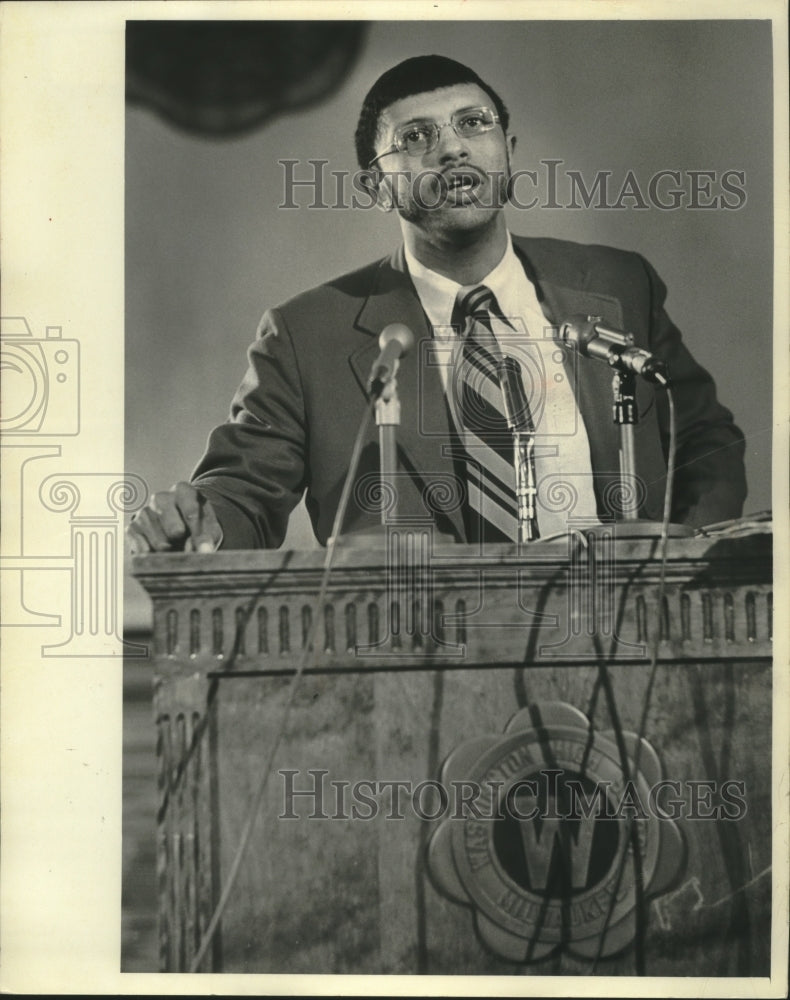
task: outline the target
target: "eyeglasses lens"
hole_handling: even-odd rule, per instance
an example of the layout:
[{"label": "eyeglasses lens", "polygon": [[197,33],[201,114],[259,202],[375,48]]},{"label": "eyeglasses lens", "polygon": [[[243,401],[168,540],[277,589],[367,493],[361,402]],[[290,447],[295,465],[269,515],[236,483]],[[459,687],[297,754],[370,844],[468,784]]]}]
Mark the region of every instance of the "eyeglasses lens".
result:
[{"label": "eyeglasses lens", "polygon": [[[411,156],[418,156],[431,151],[438,143],[440,127],[436,122],[424,122],[407,124],[397,133],[396,146]],[[472,138],[492,129],[496,123],[496,117],[490,109],[478,108],[461,112],[453,116],[449,123],[460,138]]]}]

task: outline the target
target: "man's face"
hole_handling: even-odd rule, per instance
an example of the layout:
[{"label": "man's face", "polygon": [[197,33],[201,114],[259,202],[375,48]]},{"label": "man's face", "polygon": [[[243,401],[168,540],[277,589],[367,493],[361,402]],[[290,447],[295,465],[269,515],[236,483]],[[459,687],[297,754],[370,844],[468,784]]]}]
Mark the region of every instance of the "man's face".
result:
[{"label": "man's face", "polygon": [[476,84],[461,84],[407,97],[389,106],[380,116],[377,154],[394,145],[396,136],[409,124],[433,122],[441,126],[436,146],[416,157],[402,151],[388,153],[376,162],[382,176],[379,186],[379,200],[386,208],[394,204],[404,222],[416,226],[427,239],[434,235],[442,239],[463,238],[491,225],[504,203],[513,140],[506,139],[500,124],[478,135],[460,137],[449,122],[458,113],[481,107],[493,108],[492,99]]}]

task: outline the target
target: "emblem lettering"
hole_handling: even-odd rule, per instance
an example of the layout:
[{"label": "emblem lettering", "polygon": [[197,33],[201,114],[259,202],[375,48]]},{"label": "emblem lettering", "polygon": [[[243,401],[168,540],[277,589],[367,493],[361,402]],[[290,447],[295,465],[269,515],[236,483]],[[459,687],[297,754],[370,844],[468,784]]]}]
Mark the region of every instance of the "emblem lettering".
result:
[{"label": "emblem lettering", "polygon": [[576,823],[576,834],[571,833],[571,823],[553,818],[544,818],[540,825],[540,833],[536,822],[518,821],[530,882],[534,890],[542,891],[547,888],[555,854],[559,851],[559,858],[574,889],[582,889],[587,885],[595,826],[593,820],[583,820]]}]

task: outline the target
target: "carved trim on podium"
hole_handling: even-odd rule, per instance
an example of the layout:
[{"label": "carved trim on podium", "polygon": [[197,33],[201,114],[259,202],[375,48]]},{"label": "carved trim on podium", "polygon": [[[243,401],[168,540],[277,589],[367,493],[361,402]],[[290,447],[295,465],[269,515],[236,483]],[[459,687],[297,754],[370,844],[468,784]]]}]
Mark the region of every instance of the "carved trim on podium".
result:
[{"label": "carved trim on podium", "polygon": [[[160,970],[165,971],[186,971],[198,949],[216,903],[217,867],[216,853],[218,849],[214,812],[218,795],[212,785],[211,720],[212,704],[206,679],[195,674],[178,678],[166,686],[158,685],[155,694],[158,774],[157,853],[157,871],[159,910]],[[221,941],[219,934],[214,939],[212,952],[206,957],[202,971],[210,971],[220,966]]]},{"label": "carved trim on podium", "polygon": [[[339,554],[318,623],[316,647],[307,670],[421,669],[429,660],[434,668],[466,668],[488,663],[549,666],[600,661],[644,664],[658,628],[660,662],[769,658],[772,654],[772,595],[770,553],[753,540],[724,546],[720,560],[707,558],[721,543],[685,540],[672,544],[664,601],[658,615],[656,566],[650,558],[650,544],[597,537],[584,549],[572,542],[534,546],[514,559],[512,551],[467,562],[468,547],[432,548],[429,536],[412,531],[387,537],[392,549],[377,564],[375,551],[352,550]],[[279,553],[218,554],[210,556],[174,555],[137,557],[135,571],[155,601],[157,656],[198,662],[205,670],[221,672],[292,672],[299,663],[320,581],[319,553],[290,553],[287,563]]]}]

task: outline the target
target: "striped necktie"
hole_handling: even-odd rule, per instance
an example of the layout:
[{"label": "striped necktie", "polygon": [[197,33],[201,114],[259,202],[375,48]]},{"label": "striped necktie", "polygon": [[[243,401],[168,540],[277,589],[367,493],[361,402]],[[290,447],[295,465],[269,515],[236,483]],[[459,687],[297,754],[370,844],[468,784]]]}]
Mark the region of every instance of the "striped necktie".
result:
[{"label": "striped necktie", "polygon": [[513,462],[513,436],[507,422],[500,384],[496,369],[502,354],[494,332],[495,327],[504,324],[501,329],[512,332],[513,328],[503,316],[492,291],[485,285],[459,289],[454,316],[463,323],[462,347],[458,354],[454,372],[454,418],[464,447],[470,515],[468,527],[471,541],[516,541],[518,537],[518,512],[515,469]]}]

